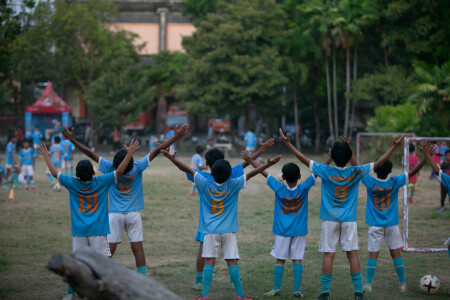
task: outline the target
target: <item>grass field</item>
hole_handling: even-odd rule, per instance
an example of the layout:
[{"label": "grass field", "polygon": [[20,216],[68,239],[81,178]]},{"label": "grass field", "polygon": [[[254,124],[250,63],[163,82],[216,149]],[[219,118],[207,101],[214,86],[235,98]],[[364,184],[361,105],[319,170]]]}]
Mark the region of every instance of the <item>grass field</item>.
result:
[{"label": "grass field", "polygon": [[[8,199],[9,191],[0,189],[0,299],[60,299],[65,295],[66,285],[60,277],[46,270],[45,266],[54,253],[70,254],[72,245],[70,229],[70,217],[67,191],[55,192],[48,187],[48,180],[44,173],[45,168],[42,160],[37,161],[37,193],[26,193],[22,190],[15,190],[15,200]],[[201,293],[191,290],[194,279],[195,261],[198,245],[194,238],[198,224],[198,196],[192,197],[187,194],[191,187],[186,177],[163,157],[157,157],[144,175],[144,196],[146,209],[141,212],[144,226],[144,246],[150,275],[166,285],[185,299],[193,299]],[[241,192],[239,200],[239,226],[238,243],[241,259],[239,263],[243,280],[245,294],[255,299],[272,288],[274,260],[269,254],[275,237],[271,232],[273,216],[273,193],[265,184],[265,180],[260,174],[249,182],[246,189]],[[450,299],[450,259],[446,253],[404,253],[408,291],[405,295],[398,292],[398,281],[387,247],[383,244],[373,285],[374,293],[366,296],[371,299]],[[321,225],[319,217],[320,203],[320,179],[309,195],[309,232],[305,253],[302,290],[307,299],[315,299],[320,292],[320,278],[322,255],[317,251]],[[332,299],[353,299],[353,290],[348,263],[344,253],[338,251],[334,265],[331,292]],[[226,263],[221,259],[216,262],[215,274],[210,292],[211,299],[235,299],[235,292],[229,288],[229,277]],[[360,256],[363,276],[367,259],[367,227],[364,223],[365,202],[366,196],[365,187],[361,185],[359,195],[358,217]],[[427,296],[419,293],[418,286],[420,277],[427,274],[433,274],[441,280],[441,289],[437,295]],[[113,259],[127,267],[134,268],[134,260],[127,238],[123,237],[125,242],[119,246]],[[293,283],[292,263],[287,261],[282,286],[283,296],[278,299],[291,299]],[[445,236],[450,236],[450,206],[446,205],[447,211],[437,216],[442,227],[432,229]],[[279,174],[283,164],[289,161],[295,161],[293,157],[285,157],[280,163],[269,170],[274,175]],[[440,204],[435,200],[429,206],[423,205],[421,210],[432,215]],[[305,179],[310,173],[302,164],[301,170]],[[421,173],[419,180],[427,180],[428,170]],[[190,157],[181,157],[182,161],[189,163]],[[239,159],[231,159],[231,164],[238,164]],[[312,157],[322,162],[325,157]],[[423,193],[418,189],[418,198]],[[425,194],[424,198],[433,199]]]}]

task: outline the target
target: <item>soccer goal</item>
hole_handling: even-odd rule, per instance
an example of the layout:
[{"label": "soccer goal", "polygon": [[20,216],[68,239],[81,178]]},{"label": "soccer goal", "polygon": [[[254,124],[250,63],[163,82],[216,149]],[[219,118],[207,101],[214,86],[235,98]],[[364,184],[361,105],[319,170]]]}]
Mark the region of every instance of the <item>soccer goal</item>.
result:
[{"label": "soccer goal", "polygon": [[[404,188],[403,211],[403,233],[404,251],[411,252],[445,252],[449,249],[442,248],[442,246],[449,236],[450,212],[446,211],[442,212],[438,210],[440,205],[441,189],[439,181],[431,177],[430,168],[426,166],[420,171],[415,190],[415,194],[411,204],[408,200],[408,193],[411,187]],[[409,171],[409,145],[418,143],[423,141],[436,142],[450,142],[450,137],[414,137],[405,137],[403,153],[403,165],[405,173]],[[416,156],[422,159],[424,154],[421,151],[417,151]]]}]

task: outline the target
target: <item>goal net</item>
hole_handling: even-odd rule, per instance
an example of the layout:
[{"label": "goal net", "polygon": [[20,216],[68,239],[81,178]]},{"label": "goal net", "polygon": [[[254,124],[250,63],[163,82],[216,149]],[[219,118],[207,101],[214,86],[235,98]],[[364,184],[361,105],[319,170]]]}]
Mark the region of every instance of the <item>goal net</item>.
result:
[{"label": "goal net", "polygon": [[[404,251],[413,252],[435,252],[448,251],[443,246],[450,234],[449,228],[450,220],[450,207],[448,200],[446,200],[446,211],[440,211],[441,187],[437,177],[433,178],[431,169],[427,163],[419,173],[413,199],[407,199],[412,188],[409,184],[404,190],[403,205],[403,233]],[[423,160],[424,155],[418,148],[420,142],[424,141],[428,141],[434,144],[437,142],[443,142],[450,146],[450,138],[446,137],[407,137],[404,142],[403,157],[403,165],[405,173],[409,171],[409,144],[416,144],[416,156]]]}]

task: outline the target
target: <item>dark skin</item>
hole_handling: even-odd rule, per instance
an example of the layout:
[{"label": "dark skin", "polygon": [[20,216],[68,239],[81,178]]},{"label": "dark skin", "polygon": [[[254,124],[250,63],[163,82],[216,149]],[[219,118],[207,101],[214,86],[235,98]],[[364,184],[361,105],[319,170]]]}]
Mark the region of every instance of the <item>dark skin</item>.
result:
[{"label": "dark skin", "polygon": [[[162,150],[163,155],[169,159],[174,165],[178,167],[180,171],[189,173],[193,178],[195,175],[196,171],[195,171],[187,165],[181,162],[175,158],[176,153],[170,155],[168,151]],[[277,163],[281,158],[281,154],[273,159],[268,158],[268,162],[264,165],[252,170],[246,174],[246,179],[247,181],[271,166]],[[208,265],[214,266],[216,258],[205,258],[205,264]],[[237,259],[228,259],[226,260],[228,267],[237,265]]]},{"label": "dark skin", "polygon": [[[176,128],[174,136],[165,142],[157,146],[149,155],[149,163],[160,153],[161,149],[164,149],[168,147],[173,143],[181,138],[188,132],[189,126],[186,124],[180,128]],[[87,156],[93,160],[98,163],[100,158],[100,156],[95,153],[74,138],[74,128],[70,132],[65,125],[63,128],[63,132],[66,138],[68,139],[79,149]],[[136,267],[146,266],[145,254],[142,241],[138,242],[130,242],[130,245],[135,258]],[[115,253],[118,243],[109,243],[111,255]]]}]

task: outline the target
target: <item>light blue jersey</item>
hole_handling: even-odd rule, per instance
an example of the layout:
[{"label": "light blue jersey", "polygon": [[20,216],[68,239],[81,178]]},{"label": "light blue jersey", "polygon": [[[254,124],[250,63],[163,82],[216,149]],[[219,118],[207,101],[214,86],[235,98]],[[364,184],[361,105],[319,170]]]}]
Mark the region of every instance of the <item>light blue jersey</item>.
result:
[{"label": "light blue jersey", "polygon": [[399,189],[407,183],[408,174],[400,174],[402,175],[394,176],[385,180],[381,179],[377,179],[369,175],[364,176],[361,181],[367,188],[367,200],[365,221],[367,225],[382,227],[386,227],[398,225],[398,195]]},{"label": "light blue jersey", "polygon": [[256,147],[257,141],[256,135],[253,132],[249,131],[247,132],[246,132],[244,136],[244,140],[246,141],[246,147]]},{"label": "light blue jersey", "polygon": [[439,173],[439,180],[442,184],[443,185],[448,189],[450,189],[450,175],[447,174],[441,170]]},{"label": "light blue jersey", "polygon": [[66,159],[68,161],[73,161],[73,157],[72,155],[73,151],[75,148],[74,144],[69,140],[66,139],[61,142],[61,146],[64,148],[65,154],[64,159]]},{"label": "light blue jersey", "polygon": [[5,177],[5,171],[3,167],[4,166],[0,166],[0,177],[4,179]]},{"label": "light blue jersey", "polygon": [[54,164],[56,168],[60,168],[62,164],[62,160],[64,157],[65,153],[64,148],[60,145],[62,144],[54,144],[50,146],[49,151],[50,152],[55,151],[55,152],[51,154],[51,160],[53,164]]},{"label": "light blue jersey", "polygon": [[[147,155],[143,158],[134,162],[133,167],[128,173],[124,174],[117,179],[117,183],[112,186],[109,190],[109,202],[110,200],[109,212],[114,213],[124,213],[140,211],[145,208],[143,195],[142,176],[143,171],[149,166],[149,155]],[[113,162],[105,159],[101,156],[99,163],[99,170],[104,174],[114,171]]]},{"label": "light blue jersey", "polygon": [[198,154],[197,153],[193,155],[191,161],[191,168],[196,169],[203,166],[203,161],[202,157]]},{"label": "light blue jersey", "polygon": [[6,150],[6,155],[5,164],[10,165],[14,165],[15,154],[16,150],[16,144],[10,141],[7,145]]},{"label": "light blue jersey", "polygon": [[94,177],[90,182],[84,182],[75,177],[71,177],[58,173],[58,179],[62,186],[66,187],[69,192],[71,219],[71,228],[73,236],[96,236],[105,235],[110,233],[109,225],[108,206],[108,199],[107,192],[112,184],[116,183],[116,172],[112,172],[105,175]]},{"label": "light blue jersey", "polygon": [[[175,131],[173,130],[171,130],[167,132],[166,135],[166,139],[168,140],[174,136],[175,136]],[[175,146],[175,143],[171,144],[174,146]]]},{"label": "light blue jersey", "polygon": [[154,135],[150,135],[149,142],[149,147],[155,148],[157,146],[156,144],[156,140],[157,140],[155,136]]},{"label": "light blue jersey", "polygon": [[29,147],[28,150],[22,149],[21,150],[19,154],[19,156],[21,160],[21,165],[33,165],[33,158],[35,157],[35,153],[33,148]]},{"label": "light blue jersey", "polygon": [[34,130],[32,134],[33,142],[34,145],[39,145],[41,140],[43,137],[42,133],[40,132],[42,131],[38,131]]},{"label": "light blue jersey", "polygon": [[200,219],[199,230],[205,234],[218,234],[223,233],[238,232],[238,197],[239,191],[245,187],[246,179],[246,175],[232,179],[228,179],[224,184],[218,184],[197,172],[194,177],[194,182],[197,186],[199,193],[201,193],[205,196],[200,198],[202,202],[201,206],[202,212],[202,218]]},{"label": "light blue jersey", "polygon": [[344,167],[346,168],[333,167],[323,164],[319,164],[311,160],[310,167],[310,171],[322,179],[321,190],[321,203],[320,218],[325,221],[344,222],[353,222],[357,220],[357,208],[358,186],[361,179],[373,169],[373,164],[368,164],[360,166]]},{"label": "light blue jersey", "polygon": [[307,222],[308,220],[308,193],[310,189],[315,183],[315,179],[314,175],[309,176],[305,181],[305,182],[293,188],[289,188],[284,184],[279,182],[270,174],[267,179],[267,184],[275,193],[274,218],[272,232],[278,236],[291,237],[301,236],[308,234]]}]

